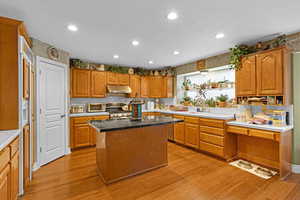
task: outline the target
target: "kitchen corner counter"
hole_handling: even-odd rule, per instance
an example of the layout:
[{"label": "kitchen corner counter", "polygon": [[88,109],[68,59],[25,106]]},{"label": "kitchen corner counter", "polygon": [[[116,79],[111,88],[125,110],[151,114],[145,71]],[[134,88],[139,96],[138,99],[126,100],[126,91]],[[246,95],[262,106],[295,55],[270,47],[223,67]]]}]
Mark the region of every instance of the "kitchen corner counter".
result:
[{"label": "kitchen corner counter", "polygon": [[183,120],[169,117],[153,116],[146,116],[148,117],[144,117],[141,121],[131,121],[130,119],[116,120],[94,120],[90,121],[90,125],[95,128],[98,132],[103,132],[119,130],[127,129],[132,128],[139,128],[152,126],[156,126],[170,124],[179,122],[183,122]]},{"label": "kitchen corner counter", "polygon": [[223,120],[229,120],[234,119],[234,115],[232,114],[221,114],[206,112],[198,112],[180,111],[162,110],[143,110],[143,112],[156,112],[168,114],[182,115],[185,116],[199,117],[204,118],[218,119]]},{"label": "kitchen corner counter", "polygon": [[20,130],[9,130],[7,131],[0,131],[0,151],[6,147],[8,145],[20,134]]},{"label": "kitchen corner counter", "polygon": [[288,126],[278,127],[270,125],[260,125],[252,124],[245,122],[231,121],[226,123],[228,124],[226,125],[230,125],[243,127],[257,129],[271,131],[275,132],[279,132],[283,133],[289,131],[293,129],[293,126]]},{"label": "kitchen corner counter", "polygon": [[102,116],[109,115],[109,113],[107,112],[99,112],[89,113],[86,112],[82,113],[71,113],[70,112],[69,117],[78,117],[93,116]]}]

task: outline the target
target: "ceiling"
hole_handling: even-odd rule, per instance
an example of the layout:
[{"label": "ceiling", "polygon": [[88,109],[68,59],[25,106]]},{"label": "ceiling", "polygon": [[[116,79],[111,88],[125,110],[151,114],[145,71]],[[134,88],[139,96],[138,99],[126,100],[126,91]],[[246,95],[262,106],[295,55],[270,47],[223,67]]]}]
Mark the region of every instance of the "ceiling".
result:
[{"label": "ceiling", "polygon": [[[25,21],[29,34],[33,37],[70,52],[71,56],[98,63],[145,67],[150,68],[179,65],[224,52],[234,45],[247,42],[253,42],[276,33],[292,33],[300,30],[300,0],[250,0],[246,1],[236,0],[228,0],[224,1],[216,0],[114,0],[84,0],[71,1],[63,0],[0,0],[0,15],[15,18]],[[178,13],[178,19],[173,21],[167,20],[167,15],[171,10]],[[78,28],[78,32],[71,32],[66,28],[70,24],[75,24]],[[215,39],[216,34],[222,32],[226,36],[222,39]],[[138,40],[141,44],[135,47],[131,45],[132,40]],[[175,50],[179,51],[180,55],[172,55]],[[118,54],[120,59],[114,59],[113,54]],[[148,64],[149,60],[153,61],[152,65]]]}]

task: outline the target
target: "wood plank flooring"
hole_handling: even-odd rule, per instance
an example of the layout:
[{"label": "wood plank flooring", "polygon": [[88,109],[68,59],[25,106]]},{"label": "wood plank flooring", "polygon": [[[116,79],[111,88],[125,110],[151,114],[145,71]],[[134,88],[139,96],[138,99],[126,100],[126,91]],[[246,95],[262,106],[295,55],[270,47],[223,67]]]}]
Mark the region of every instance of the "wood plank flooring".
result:
[{"label": "wood plank flooring", "polygon": [[217,159],[171,143],[169,143],[168,150],[169,166],[127,179],[107,186],[103,184],[98,176],[96,171],[95,148],[82,149],[74,152],[70,155],[59,159],[43,167],[34,173],[34,178],[29,186],[26,190],[26,194],[20,199],[24,200],[112,200],[218,200],[216,199],[226,200],[300,200],[300,175],[293,175],[289,177],[287,181],[280,181],[278,176],[265,180],[236,168],[229,165],[225,162]]}]

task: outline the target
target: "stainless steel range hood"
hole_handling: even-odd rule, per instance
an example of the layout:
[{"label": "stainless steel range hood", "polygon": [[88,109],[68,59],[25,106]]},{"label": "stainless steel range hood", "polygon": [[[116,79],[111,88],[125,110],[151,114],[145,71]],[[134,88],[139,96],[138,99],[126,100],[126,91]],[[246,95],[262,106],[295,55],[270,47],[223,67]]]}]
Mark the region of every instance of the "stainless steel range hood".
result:
[{"label": "stainless steel range hood", "polygon": [[126,95],[131,93],[132,91],[130,87],[128,86],[112,85],[107,85],[107,89],[109,94],[114,95]]}]

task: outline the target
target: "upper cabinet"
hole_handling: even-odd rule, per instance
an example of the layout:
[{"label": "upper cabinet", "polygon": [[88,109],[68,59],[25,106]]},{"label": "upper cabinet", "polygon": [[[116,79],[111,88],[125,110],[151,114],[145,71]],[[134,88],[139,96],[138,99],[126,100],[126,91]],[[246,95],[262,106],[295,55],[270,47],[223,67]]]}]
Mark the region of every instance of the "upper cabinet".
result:
[{"label": "upper cabinet", "polygon": [[111,72],[107,72],[107,85],[125,85],[129,86],[130,78],[129,79],[129,74],[123,74]]},{"label": "upper cabinet", "polygon": [[167,98],[173,98],[174,94],[173,96],[174,90],[173,77],[166,77],[164,78],[165,80],[165,86],[166,90],[165,88],[165,93],[164,97]]},{"label": "upper cabinet", "polygon": [[141,97],[141,77],[137,75],[130,75],[130,87],[132,91],[130,95],[130,97]]},{"label": "upper cabinet", "polygon": [[241,69],[236,71],[236,97],[263,96],[273,96],[280,100],[276,104],[291,104],[291,78],[290,51],[285,47],[280,47],[278,48],[269,50],[246,56],[242,59],[242,64]]},{"label": "upper cabinet", "polygon": [[74,97],[82,97],[80,98],[86,97],[90,97],[90,77],[91,71],[87,70],[79,69],[72,68],[72,79],[71,77],[72,83],[71,82],[72,91],[71,96]]},{"label": "upper cabinet", "polygon": [[164,82],[163,82],[164,80],[162,76],[151,76],[150,79],[150,86],[149,84],[150,90],[149,97],[152,98],[161,98],[163,95],[164,86]]},{"label": "upper cabinet", "polygon": [[142,76],[141,79],[141,97],[144,98],[148,98],[149,96],[149,77],[147,76]]},{"label": "upper cabinet", "polygon": [[250,56],[248,57],[244,57],[242,60],[242,66],[240,70],[236,71],[236,83],[237,81],[236,90],[237,96],[241,96],[256,95],[256,56]]},{"label": "upper cabinet", "polygon": [[277,50],[276,50],[264,53],[257,55],[257,91],[258,95],[283,95],[283,66],[284,68],[283,61],[283,53],[281,49]]},{"label": "upper cabinet", "polygon": [[118,78],[118,84],[120,85],[129,86],[130,82],[130,79],[129,74],[117,74]]},{"label": "upper cabinet", "polygon": [[91,97],[105,97],[106,95],[106,72],[102,71],[91,71]]}]

